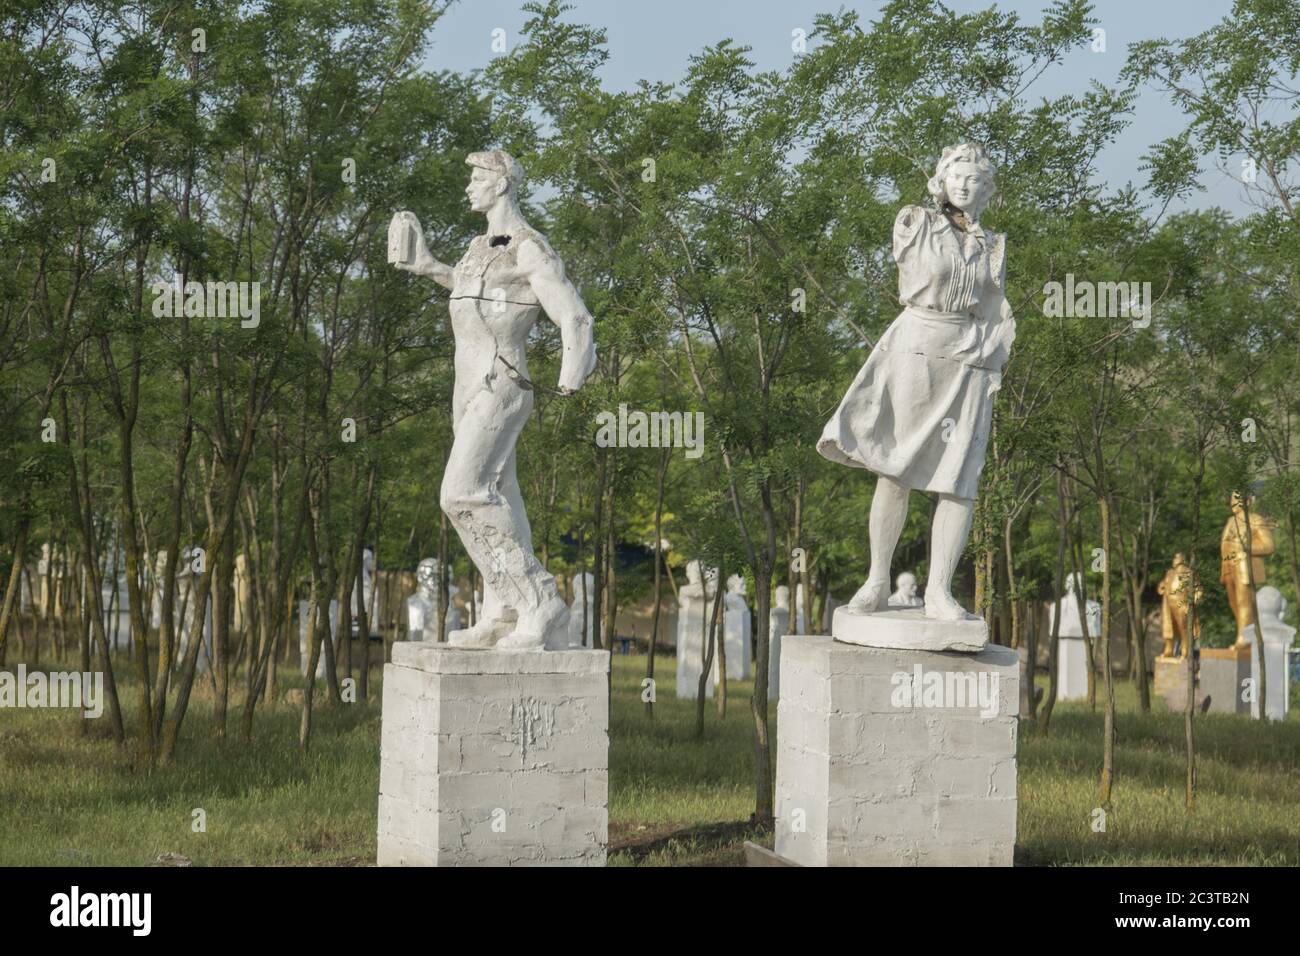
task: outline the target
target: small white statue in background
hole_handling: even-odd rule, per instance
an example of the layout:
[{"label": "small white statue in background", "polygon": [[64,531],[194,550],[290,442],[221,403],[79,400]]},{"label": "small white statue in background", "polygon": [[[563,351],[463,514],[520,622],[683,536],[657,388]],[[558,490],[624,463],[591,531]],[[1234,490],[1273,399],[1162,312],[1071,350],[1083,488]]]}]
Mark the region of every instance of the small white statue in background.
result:
[{"label": "small white statue in background", "polygon": [[242,632],[252,625],[252,610],[251,579],[248,556],[243,553],[236,555],[233,586],[234,595],[232,628],[237,632]]},{"label": "small white statue in background", "polygon": [[570,620],[568,641],[570,647],[592,647],[594,636],[594,594],[595,584],[594,575],[589,572],[583,572],[575,581],[573,587],[573,599],[570,609]]},{"label": "small white statue in background", "polygon": [[37,582],[38,596],[37,608],[42,617],[46,615],[49,609],[52,587],[51,589],[50,573],[52,554],[52,545],[48,542],[43,542],[41,550],[41,556],[38,560],[37,565],[38,584]]},{"label": "small white statue in background", "polygon": [[1247,644],[1251,645],[1251,676],[1254,688],[1251,710],[1253,718],[1260,718],[1260,648],[1255,637],[1260,630],[1263,635],[1262,651],[1266,658],[1266,716],[1271,720],[1285,720],[1289,711],[1290,681],[1288,653],[1296,634],[1296,629],[1283,621],[1287,603],[1278,588],[1266,585],[1256,592],[1256,600],[1262,624],[1258,630],[1253,623],[1246,626],[1243,633]]},{"label": "small white statue in background", "polygon": [[896,591],[889,597],[889,607],[924,607],[924,600],[917,595],[918,586],[916,576],[910,572],[903,572],[896,578]]},{"label": "small white statue in background", "polygon": [[[1061,622],[1059,632],[1059,637],[1080,638],[1084,636],[1079,620],[1078,607],[1079,598],[1078,589],[1078,574],[1071,573],[1066,576],[1066,593],[1061,600]],[[1097,601],[1090,598],[1086,601],[1085,614],[1089,637],[1099,637],[1101,630],[1101,606]],[[1055,622],[1055,602],[1048,602],[1048,622],[1049,634]]]},{"label": "small white statue in background", "polygon": [[[420,562],[417,568],[417,592],[407,599],[408,631],[408,641],[438,641],[438,620],[440,611],[439,586],[441,568],[437,558],[427,557]],[[446,634],[460,627],[460,613],[452,600],[459,591],[458,587],[448,583],[448,606],[444,628]]]},{"label": "small white statue in background", "polygon": [[[677,694],[678,698],[696,698],[699,678],[702,672],[707,629],[710,623],[714,603],[717,599],[717,584],[718,570],[714,568],[704,569],[698,560],[691,560],[686,567],[688,583],[680,587],[678,595],[679,601],[676,650]],[[712,697],[714,681],[706,681],[705,697]]]},{"label": "small white statue in background", "polygon": [[367,625],[372,634],[378,632],[378,603],[375,599],[375,558],[373,550],[365,546],[362,552],[361,585],[359,589],[353,586],[351,604],[354,627],[359,627],[360,615],[363,601],[367,616]]},{"label": "small white statue in background", "polygon": [[154,560],[152,567],[150,628],[156,631],[162,628],[162,612],[168,562],[168,553],[165,549],[159,551]]},{"label": "small white statue in background", "polygon": [[779,685],[780,661],[782,642],[788,632],[790,619],[789,586],[782,585],[775,588],[775,603],[769,613],[769,648],[768,693],[769,700],[779,699]]},{"label": "small white statue in background", "polygon": [[726,674],[728,679],[746,679],[749,675],[752,652],[752,626],[749,607],[746,598],[746,582],[740,575],[732,575],[727,580],[727,590],[724,600],[724,636],[726,656]]}]

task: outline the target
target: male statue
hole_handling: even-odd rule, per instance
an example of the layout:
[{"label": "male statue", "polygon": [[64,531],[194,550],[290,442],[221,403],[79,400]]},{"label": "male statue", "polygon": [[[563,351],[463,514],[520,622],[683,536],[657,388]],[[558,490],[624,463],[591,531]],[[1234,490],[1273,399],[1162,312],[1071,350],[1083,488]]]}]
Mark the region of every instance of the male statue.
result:
[{"label": "male statue", "polygon": [[[1186,657],[1194,641],[1199,640],[1201,628],[1201,617],[1197,615],[1194,631],[1191,625],[1191,569],[1187,564],[1183,552],[1175,553],[1172,565],[1156,588],[1162,598],[1161,621],[1163,647],[1161,657],[1173,658],[1175,643],[1179,644],[1179,657]],[[1203,597],[1203,587],[1198,583],[1195,589],[1195,599],[1199,605]]]},{"label": "male statue", "polygon": [[[1240,492],[1233,492],[1231,499],[1232,514],[1225,525],[1221,538],[1221,580],[1226,589],[1230,608],[1236,621],[1236,642],[1239,647],[1245,644],[1245,629],[1255,623],[1251,593],[1265,584],[1264,556],[1274,553],[1275,545],[1271,523],[1251,507],[1247,523],[1247,510],[1254,502],[1253,496],[1244,500]],[[1249,551],[1246,545],[1249,535]]]},{"label": "male statue", "polygon": [[450,645],[522,650],[543,649],[548,637],[567,633],[570,615],[553,579],[533,554],[530,529],[516,475],[515,445],[535,402],[525,353],[528,336],[542,310],[560,329],[563,348],[558,392],[569,395],[578,389],[595,368],[591,315],[573,285],[566,278],[563,263],[544,238],[523,220],[516,193],[523,179],[522,167],[502,149],[472,153],[465,161],[473,168],[466,194],[473,210],[487,215],[487,232],[475,238],[455,268],[435,260],[427,248],[418,222],[409,211],[397,214],[389,231],[389,258],[398,268],[431,278],[451,291],[449,307],[454,338],[453,445],[443,477],[440,503],[484,580],[483,611],[474,625],[448,634]]}]

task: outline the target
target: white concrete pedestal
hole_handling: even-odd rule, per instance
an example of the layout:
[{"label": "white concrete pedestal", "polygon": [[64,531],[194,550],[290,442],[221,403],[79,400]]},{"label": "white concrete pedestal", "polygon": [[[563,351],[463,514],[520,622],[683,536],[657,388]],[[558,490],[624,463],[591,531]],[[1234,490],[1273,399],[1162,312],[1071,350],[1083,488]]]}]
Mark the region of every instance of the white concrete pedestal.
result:
[{"label": "white concrete pedestal", "polygon": [[979,652],[988,642],[988,626],[982,618],[969,614],[962,620],[951,621],[928,618],[923,607],[897,608],[866,612],[855,610],[850,604],[836,608],[832,618],[832,635],[839,641],[857,645],[904,650]]},{"label": "white concrete pedestal", "polygon": [[[1295,629],[1284,625],[1265,626],[1263,645],[1266,656],[1267,702],[1267,717],[1271,720],[1285,720],[1289,709],[1290,681],[1288,647],[1294,637]],[[1254,690],[1251,699],[1251,715],[1256,719],[1260,719],[1260,649],[1256,640],[1255,625],[1251,623],[1244,631],[1246,642],[1251,645],[1251,660],[1250,675]]]},{"label": "white concrete pedestal", "polygon": [[[676,648],[676,692],[679,699],[696,699],[699,692],[699,679],[703,669],[703,654],[706,643],[705,629],[710,622],[704,616],[712,610],[712,600],[706,604],[701,598],[684,598],[679,606]],[[723,638],[720,622],[716,636],[712,680],[706,681],[705,690],[706,699],[713,699],[717,673],[717,658],[716,641]]]},{"label": "white concrete pedestal", "polygon": [[1016,750],[1019,703],[1019,669],[1016,651],[990,643],[978,654],[888,649],[851,645],[823,636],[786,636],[782,643],[778,734],[775,853],[794,863],[807,866],[896,865],[1012,865],[1016,833]]},{"label": "white concrete pedestal", "polygon": [[1088,660],[1086,643],[1082,637],[1074,637],[1060,636],[1058,648],[1058,682],[1057,701],[1086,700],[1088,695]]},{"label": "white concrete pedestal", "polygon": [[607,839],[609,652],[600,650],[510,652],[401,641],[393,645],[393,661],[384,670],[378,845],[378,865],[604,865]]}]

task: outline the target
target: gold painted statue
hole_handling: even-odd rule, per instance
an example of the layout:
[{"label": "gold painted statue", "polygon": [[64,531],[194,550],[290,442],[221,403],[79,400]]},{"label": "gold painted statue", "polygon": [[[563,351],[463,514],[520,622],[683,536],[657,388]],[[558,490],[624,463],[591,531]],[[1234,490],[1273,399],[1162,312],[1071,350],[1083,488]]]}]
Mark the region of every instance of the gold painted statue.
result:
[{"label": "gold painted statue", "polygon": [[1221,580],[1227,591],[1228,600],[1237,625],[1236,644],[1245,645],[1244,629],[1254,624],[1251,574],[1253,570],[1253,585],[1256,590],[1265,584],[1264,556],[1274,553],[1275,545],[1271,523],[1252,509],[1249,516],[1249,539],[1251,560],[1248,565],[1246,543],[1246,504],[1253,504],[1253,495],[1244,503],[1240,493],[1234,492],[1232,496],[1232,514],[1225,526],[1221,540]]},{"label": "gold painted statue", "polygon": [[[1163,645],[1162,657],[1169,658],[1174,657],[1174,641],[1179,642],[1179,657],[1186,657],[1193,642],[1199,639],[1201,627],[1200,615],[1196,619],[1194,633],[1190,636],[1190,607],[1189,594],[1191,582],[1191,572],[1182,553],[1174,555],[1173,563],[1158,586],[1158,592],[1162,597],[1161,617]],[[1195,599],[1198,604],[1203,600],[1203,588],[1198,584],[1195,590]]]}]

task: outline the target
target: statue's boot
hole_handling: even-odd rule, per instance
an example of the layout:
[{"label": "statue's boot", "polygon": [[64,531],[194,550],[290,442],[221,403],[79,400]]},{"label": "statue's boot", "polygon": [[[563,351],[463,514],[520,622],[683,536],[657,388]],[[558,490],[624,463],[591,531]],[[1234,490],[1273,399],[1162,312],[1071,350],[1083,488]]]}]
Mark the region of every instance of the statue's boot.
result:
[{"label": "statue's boot", "polygon": [[954,621],[967,620],[970,616],[950,594],[940,589],[927,587],[924,602],[924,612],[926,617],[932,619]]},{"label": "statue's boot", "polygon": [[887,609],[890,590],[889,580],[875,581],[869,578],[855,594],[848,604],[851,611],[862,613]]},{"label": "statue's boot", "polygon": [[496,649],[523,650],[543,650],[548,642],[560,646],[567,644],[570,616],[569,608],[558,594],[552,594],[536,610],[521,614],[513,632],[499,640],[495,645]]},{"label": "statue's boot", "polygon": [[452,646],[463,647],[494,647],[511,632],[515,624],[512,612],[505,611],[508,616],[499,618],[483,618],[470,627],[450,631],[447,636],[447,643]]}]

